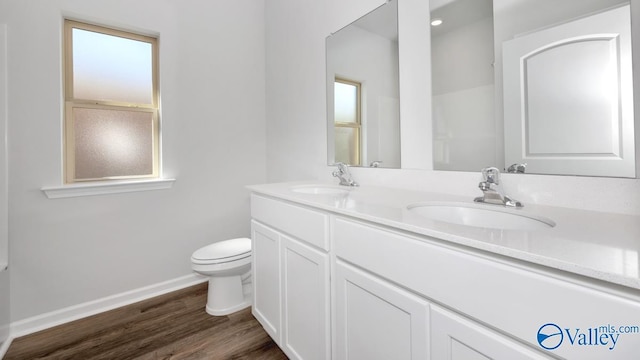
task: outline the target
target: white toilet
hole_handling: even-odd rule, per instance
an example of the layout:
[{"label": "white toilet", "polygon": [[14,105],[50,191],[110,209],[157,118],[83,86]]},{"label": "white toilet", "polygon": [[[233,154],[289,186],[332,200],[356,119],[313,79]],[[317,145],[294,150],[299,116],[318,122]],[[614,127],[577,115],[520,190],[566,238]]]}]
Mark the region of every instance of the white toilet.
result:
[{"label": "white toilet", "polygon": [[206,311],[209,315],[219,316],[226,315],[251,306],[250,274],[251,264],[251,239],[245,238],[234,239],[217,242],[199,249],[194,252],[191,258],[192,268],[195,272],[209,277],[208,292]]}]

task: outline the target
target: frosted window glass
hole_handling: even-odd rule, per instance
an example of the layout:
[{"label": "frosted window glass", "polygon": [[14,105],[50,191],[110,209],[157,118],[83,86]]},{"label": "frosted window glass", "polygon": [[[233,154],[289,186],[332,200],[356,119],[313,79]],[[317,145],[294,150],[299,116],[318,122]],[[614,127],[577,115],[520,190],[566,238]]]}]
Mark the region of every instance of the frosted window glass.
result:
[{"label": "frosted window glass", "polygon": [[137,111],[93,109],[85,108],[73,108],[75,143],[75,178],[79,180],[119,176],[137,176],[153,174],[153,113]]},{"label": "frosted window glass", "polygon": [[152,45],[150,43],[74,28],[72,33],[73,41],[73,98],[78,99],[84,99],[149,104],[153,103]]},{"label": "frosted window glass", "polygon": [[357,151],[358,137],[358,128],[342,127],[335,127],[335,161],[351,165],[360,165],[359,163]]},{"label": "frosted window glass", "polygon": [[336,122],[351,123],[355,123],[358,121],[357,116],[357,108],[358,104],[357,97],[357,87],[353,85],[337,82],[335,82],[334,93],[335,100],[334,101],[334,107],[335,111],[334,118]]}]

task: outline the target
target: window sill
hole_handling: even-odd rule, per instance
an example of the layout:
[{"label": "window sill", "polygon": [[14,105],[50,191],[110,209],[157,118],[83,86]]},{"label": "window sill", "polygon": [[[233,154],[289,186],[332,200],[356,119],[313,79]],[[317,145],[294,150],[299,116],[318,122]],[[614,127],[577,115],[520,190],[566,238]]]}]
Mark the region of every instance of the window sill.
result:
[{"label": "window sill", "polygon": [[41,188],[45,195],[50,199],[102,195],[131,192],[168,189],[172,187],[176,179],[153,179],[155,180],[133,181],[116,181],[89,183],[75,184],[51,187],[45,187]]}]

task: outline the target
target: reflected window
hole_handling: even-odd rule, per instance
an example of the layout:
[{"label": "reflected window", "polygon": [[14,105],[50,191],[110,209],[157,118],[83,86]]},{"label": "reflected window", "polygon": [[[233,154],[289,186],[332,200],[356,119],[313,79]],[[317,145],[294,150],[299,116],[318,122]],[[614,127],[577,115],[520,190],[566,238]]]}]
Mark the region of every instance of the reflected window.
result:
[{"label": "reflected window", "polygon": [[351,165],[361,165],[361,84],[357,82],[336,78],[334,85],[334,106],[335,150],[335,161]]},{"label": "reflected window", "polygon": [[157,72],[157,39],[127,32],[66,20],[65,29],[65,183],[87,181],[158,177],[159,147]]}]

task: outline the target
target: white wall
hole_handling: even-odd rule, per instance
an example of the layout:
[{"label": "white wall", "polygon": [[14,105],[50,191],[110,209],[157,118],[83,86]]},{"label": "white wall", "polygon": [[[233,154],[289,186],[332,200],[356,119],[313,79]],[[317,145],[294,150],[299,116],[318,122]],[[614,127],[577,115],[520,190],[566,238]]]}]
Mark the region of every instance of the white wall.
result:
[{"label": "white wall", "polygon": [[320,168],[325,168],[327,163],[326,148],[326,139],[325,38],[329,32],[324,20],[326,9],[326,3],[322,1],[306,0],[293,1],[285,0],[270,0],[265,8],[266,74],[266,112],[268,120],[267,135],[268,143],[267,152],[269,181],[290,180],[302,180],[314,178]]},{"label": "white wall", "polygon": [[[243,185],[265,182],[264,9],[264,0],[210,1],[130,0],[39,0],[25,1],[10,0],[0,2],[0,23],[8,23],[9,83],[9,222],[12,322],[22,319],[190,274],[190,255],[195,249],[209,243],[233,237],[249,235],[249,196]],[[60,185],[62,180],[61,147],[62,124],[61,59],[61,33],[63,16],[160,35],[160,70],[162,107],[163,163],[165,177],[175,177],[177,181],[171,190],[50,200],[39,190],[44,186]]]},{"label": "white wall", "polygon": [[0,345],[9,337],[10,310],[10,278],[7,266],[8,258],[8,203],[7,180],[7,153],[6,130],[7,101],[7,69],[6,46],[6,26],[0,20]]},{"label": "white wall", "polygon": [[[331,180],[331,168],[326,165],[326,152],[324,66],[324,37],[379,5],[381,1],[363,0],[346,2],[337,0],[312,1],[288,0],[270,0],[266,13],[267,39],[267,91],[268,177],[270,181],[316,179]],[[534,203],[624,213],[640,214],[640,179],[626,179],[505,174],[504,178],[505,190],[515,198],[526,203]],[[423,66],[429,66],[428,60],[406,66],[410,54],[417,53],[416,58],[424,58],[425,47],[403,45],[403,27],[408,23],[426,23],[421,11],[407,11],[407,4],[419,6],[420,0],[399,0],[400,25],[401,106],[411,106],[401,111],[401,122],[428,123],[421,132],[415,134],[414,143],[421,138],[423,143],[431,144],[430,107],[426,111],[418,101],[428,105],[431,88],[424,83],[429,80]],[[351,170],[356,180],[362,184],[376,184],[461,194],[471,198],[478,195],[479,173],[414,170],[398,170],[361,168]],[[428,49],[429,35],[427,29],[422,33],[410,33],[412,44],[423,43]],[[640,12],[634,10],[632,23],[640,23]],[[640,68],[640,56],[635,56],[636,68]],[[632,6],[640,7],[639,0],[632,0]]]}]

